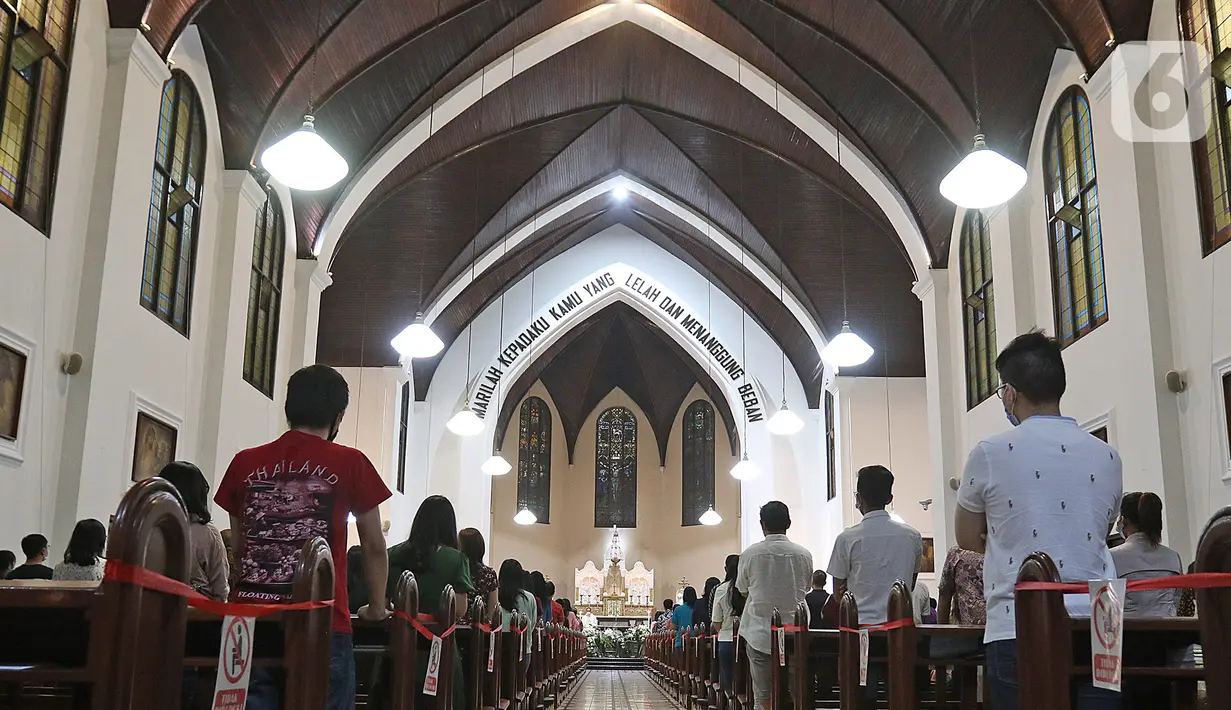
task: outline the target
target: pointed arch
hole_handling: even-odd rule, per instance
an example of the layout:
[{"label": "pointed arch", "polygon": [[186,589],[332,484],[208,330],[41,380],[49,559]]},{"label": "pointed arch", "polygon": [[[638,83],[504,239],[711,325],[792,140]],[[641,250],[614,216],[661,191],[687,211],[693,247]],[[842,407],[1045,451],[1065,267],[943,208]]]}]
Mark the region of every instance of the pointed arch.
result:
[{"label": "pointed arch", "polygon": [[707,400],[699,399],[689,404],[685,411],[682,423],[682,527],[700,525],[699,519],[709,508],[715,506],[715,415],[713,406]]},{"label": "pointed arch", "polygon": [[537,396],[529,396],[521,404],[519,423],[517,482],[517,511],[528,509],[537,517],[537,523],[550,524],[551,461],[552,445],[552,415],[545,401]]},{"label": "pointed arch", "polygon": [[596,425],[595,472],[595,527],[635,528],[637,519],[637,420],[631,410],[620,405],[608,409],[599,415]]}]

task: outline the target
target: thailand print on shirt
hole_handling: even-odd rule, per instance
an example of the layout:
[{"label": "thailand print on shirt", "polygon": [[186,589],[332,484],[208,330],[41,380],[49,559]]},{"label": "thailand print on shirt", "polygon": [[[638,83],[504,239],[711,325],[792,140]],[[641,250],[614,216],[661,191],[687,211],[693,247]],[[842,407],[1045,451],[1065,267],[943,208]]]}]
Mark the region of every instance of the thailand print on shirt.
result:
[{"label": "thailand print on shirt", "polygon": [[277,470],[269,480],[262,480],[262,470],[254,471],[248,477],[248,486],[244,497],[243,530],[245,543],[241,565],[238,596],[242,600],[269,600],[289,597],[296,567],[304,545],[314,537],[320,536],[327,540],[333,540],[332,522],[336,498],[334,487],[338,478],[323,467],[312,468],[308,461],[301,465],[288,460],[275,466],[285,466],[286,476]]}]

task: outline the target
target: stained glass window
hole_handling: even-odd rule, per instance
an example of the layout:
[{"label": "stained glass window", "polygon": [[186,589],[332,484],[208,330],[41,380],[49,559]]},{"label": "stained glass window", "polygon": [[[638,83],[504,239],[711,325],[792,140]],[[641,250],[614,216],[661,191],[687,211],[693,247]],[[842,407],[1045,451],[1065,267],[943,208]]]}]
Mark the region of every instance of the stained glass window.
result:
[{"label": "stained glass window", "polygon": [[551,438],[552,422],[550,410],[543,399],[536,397],[529,397],[522,403],[520,415],[518,469],[517,510],[528,509],[537,517],[537,523],[546,524],[550,522],[551,454]]},{"label": "stained glass window", "polygon": [[398,430],[398,453],[396,487],[398,493],[405,494],[406,470],[406,463],[408,444],[408,433],[411,391],[410,382],[405,382],[400,389],[400,412]]},{"label": "stained glass window", "polygon": [[1213,60],[1214,71],[1211,80],[1201,82],[1200,98],[1207,127],[1206,135],[1193,142],[1192,146],[1202,221],[1203,250],[1207,254],[1231,240],[1231,89],[1228,84],[1228,60],[1231,56],[1231,4],[1225,0],[1184,0],[1180,3],[1181,23],[1186,39],[1201,45]]},{"label": "stained glass window", "polygon": [[141,305],[183,334],[188,335],[198,226],[200,216],[205,154],[204,118],[197,92],[186,74],[176,71],[164,86],[160,111],[140,299]]},{"label": "stained glass window", "polygon": [[836,435],[835,420],[835,399],[832,393],[826,390],[824,394],[824,407],[826,442],[827,488],[827,500],[833,500],[837,495]]},{"label": "stained glass window", "polygon": [[271,398],[275,379],[277,342],[280,317],[281,291],[285,254],[285,234],[282,210],[275,192],[267,186],[266,191],[267,199],[257,217],[253,251],[245,346],[244,379]]},{"label": "stained glass window", "polygon": [[963,317],[968,408],[972,408],[990,397],[998,385],[998,375],[994,367],[996,352],[996,335],[991,246],[988,224],[982,213],[971,209],[965,216],[959,243],[963,306]]},{"label": "stained glass window", "polygon": [[1044,149],[1047,212],[1052,266],[1054,310],[1057,334],[1063,345],[1070,344],[1108,320],[1108,308],[1104,278],[1101,232],[1090,110],[1086,96],[1078,86],[1072,86],[1063,94],[1052,112],[1047,131]]},{"label": "stained glass window", "polygon": [[37,228],[47,233],[67,83],[72,25],[76,7],[76,0],[26,0],[22,2],[0,2],[0,162],[0,202]]},{"label": "stained glass window", "polygon": [[601,413],[597,420],[595,482],[595,527],[613,527],[631,528],[636,527],[637,483],[637,424],[634,414],[626,407],[612,407]]},{"label": "stained glass window", "polygon": [[715,502],[715,416],[713,406],[705,400],[696,400],[686,408],[683,421],[682,460],[682,526],[700,525],[699,519]]}]

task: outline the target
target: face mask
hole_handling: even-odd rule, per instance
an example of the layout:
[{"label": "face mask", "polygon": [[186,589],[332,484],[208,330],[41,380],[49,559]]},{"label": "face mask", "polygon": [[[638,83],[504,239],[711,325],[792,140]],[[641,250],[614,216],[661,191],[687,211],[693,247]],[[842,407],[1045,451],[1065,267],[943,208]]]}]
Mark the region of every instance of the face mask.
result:
[{"label": "face mask", "polygon": [[1012,426],[1016,427],[1020,425],[1020,421],[1018,417],[1014,414],[1006,410],[1005,413],[1007,419]]},{"label": "face mask", "polygon": [[336,423],[331,427],[329,435],[327,439],[329,442],[333,442],[336,438],[339,433],[340,427],[340,421]]}]

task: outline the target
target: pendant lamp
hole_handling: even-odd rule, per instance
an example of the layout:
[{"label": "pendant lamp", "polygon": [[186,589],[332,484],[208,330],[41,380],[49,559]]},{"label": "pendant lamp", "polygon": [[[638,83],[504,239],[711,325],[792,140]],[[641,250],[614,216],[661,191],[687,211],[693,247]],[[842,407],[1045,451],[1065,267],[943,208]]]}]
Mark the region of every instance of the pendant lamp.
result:
[{"label": "pendant lamp", "polygon": [[874,349],[869,345],[858,335],[852,331],[848,321],[844,321],[842,329],[839,334],[829,341],[821,353],[821,359],[835,367],[851,367],[863,364],[873,355]]},{"label": "pendant lamp", "polygon": [[490,476],[501,476],[505,475],[511,471],[512,466],[502,455],[499,451],[493,451],[492,455],[481,467],[481,471]]},{"label": "pendant lamp", "polygon": [[443,342],[431,329],[425,322],[423,314],[419,312],[416,317],[414,322],[392,339],[391,344],[400,355],[411,358],[425,358],[435,356],[443,349]]},{"label": "pendant lamp", "polygon": [[527,507],[523,507],[514,517],[513,519],[516,524],[526,526],[535,524],[537,521],[537,516],[531,511]]},{"label": "pendant lamp", "polygon": [[703,525],[708,526],[715,526],[723,522],[723,520],[720,514],[718,514],[712,505],[708,510],[700,516],[698,522]]},{"label": "pendant lamp", "polygon": [[345,178],[349,171],[347,161],[315,131],[313,115],[304,115],[302,127],[266,149],[261,156],[262,167],[275,179],[290,188],[303,191],[319,191],[333,186]]},{"label": "pendant lamp", "polygon": [[959,206],[968,209],[981,209],[996,206],[1006,202],[1022,189],[1027,180],[1027,173],[1021,166],[987,146],[981,128],[981,116],[978,93],[977,72],[974,51],[974,3],[969,3],[968,31],[976,130],[973,149],[943,178],[939,186],[942,196]]},{"label": "pendant lamp", "polygon": [[789,410],[785,399],[783,399],[780,409],[767,421],[766,426],[771,434],[782,436],[789,436],[799,432],[804,427],[804,421],[793,412]]},{"label": "pendant lamp", "polygon": [[742,459],[733,467],[730,473],[736,480],[748,480],[754,478],[758,475],[759,470],[755,464],[750,461],[746,452],[744,452]]},{"label": "pendant lamp", "polygon": [[972,151],[941,180],[939,190],[944,197],[959,206],[968,209],[981,209],[1003,204],[1015,195],[1027,183],[1027,173],[1021,166],[997,152],[987,147],[983,134],[976,134]]},{"label": "pendant lamp", "polygon": [[446,427],[453,433],[459,436],[468,437],[475,436],[481,433],[484,428],[483,420],[471,409],[468,399],[462,408],[446,423]]}]

